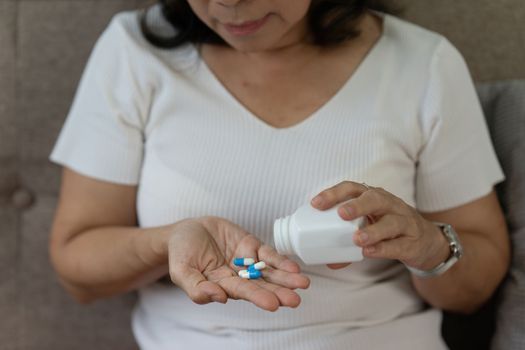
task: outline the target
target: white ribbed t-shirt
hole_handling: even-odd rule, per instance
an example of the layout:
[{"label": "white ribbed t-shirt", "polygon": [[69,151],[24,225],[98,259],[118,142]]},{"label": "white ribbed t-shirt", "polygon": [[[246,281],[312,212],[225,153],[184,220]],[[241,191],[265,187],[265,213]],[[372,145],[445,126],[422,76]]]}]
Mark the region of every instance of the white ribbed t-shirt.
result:
[{"label": "white ribbed t-shirt", "polygon": [[[292,213],[319,192],[344,180],[363,182],[386,189],[421,211],[434,212],[465,204],[489,193],[494,185],[504,178],[493,150],[478,100],[464,60],[455,48],[442,36],[384,13],[383,35],[347,82],[328,102],[302,122],[288,128],[275,128],[260,120],[229,93],[208,68],[192,45],[170,50],[158,49],[147,43],[140,33],[136,10],[117,14],[97,42],[86,67],[68,116],[50,159],[87,176],[114,183],[138,185],[137,211],[141,228],[165,225],[190,217],[214,215],[233,221],[269,244],[273,244],[272,226],[275,219]],[[301,266],[311,280],[310,289],[298,291],[303,301],[297,309],[282,308],[274,313],[263,311],[248,302],[231,300],[226,304],[196,305],[176,286],[157,283],[140,290],[140,299],[133,313],[133,331],[141,348],[151,350],[176,349],[393,349],[445,349],[440,333],[440,311],[426,308],[411,285],[409,273],[396,261],[366,259],[341,270],[331,270],[324,266]]]}]

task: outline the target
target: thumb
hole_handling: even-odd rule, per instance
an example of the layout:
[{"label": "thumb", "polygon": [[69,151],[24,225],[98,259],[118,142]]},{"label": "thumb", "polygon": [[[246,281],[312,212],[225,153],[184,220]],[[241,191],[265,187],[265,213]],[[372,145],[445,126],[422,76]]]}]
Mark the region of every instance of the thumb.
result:
[{"label": "thumb", "polygon": [[333,264],[327,264],[327,266],[331,269],[340,269],[345,267],[351,264],[349,263],[335,263]]},{"label": "thumb", "polygon": [[227,297],[226,293],[220,286],[215,283],[208,281],[200,271],[194,268],[180,264],[175,264],[170,270],[170,276],[172,281],[178,286],[183,289],[190,299],[197,304],[206,304],[213,301],[222,303],[226,303]]}]

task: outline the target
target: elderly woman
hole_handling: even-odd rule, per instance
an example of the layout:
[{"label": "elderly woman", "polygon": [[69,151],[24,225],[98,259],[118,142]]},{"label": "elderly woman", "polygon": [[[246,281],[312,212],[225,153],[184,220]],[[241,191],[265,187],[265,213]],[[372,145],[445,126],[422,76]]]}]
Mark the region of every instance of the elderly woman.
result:
[{"label": "elderly woman", "polygon": [[[139,289],[140,299],[133,313],[133,331],[142,349],[446,349],[440,334],[441,309],[470,313],[487,300],[503,277],[508,265],[509,251],[506,227],[493,186],[504,178],[492,147],[468,70],[459,52],[443,37],[390,15],[377,2],[318,0],[166,0],[154,5],[149,12],[130,11],[117,14],[99,39],[91,55],[66,122],[50,159],[64,166],[61,194],[50,241],[51,258],[65,288],[82,303]],[[307,201],[320,211],[337,206],[342,221],[367,215],[371,223],[352,235],[366,257],[361,263],[305,266],[298,260],[281,256],[273,249],[272,224],[276,218],[290,213]],[[231,260],[236,257],[253,257],[268,264],[261,279],[241,279]]]}]

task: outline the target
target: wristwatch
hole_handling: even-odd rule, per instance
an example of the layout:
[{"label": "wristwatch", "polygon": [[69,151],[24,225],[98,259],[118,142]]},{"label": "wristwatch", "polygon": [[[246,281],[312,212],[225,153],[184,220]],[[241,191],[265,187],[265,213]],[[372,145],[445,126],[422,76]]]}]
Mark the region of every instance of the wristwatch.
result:
[{"label": "wristwatch", "polygon": [[450,250],[450,254],[447,260],[441,263],[433,269],[429,270],[421,270],[405,265],[410,272],[417,276],[426,278],[427,277],[431,277],[441,275],[451,267],[462,257],[463,253],[463,248],[460,242],[458,235],[451,225],[449,224],[438,222],[431,222],[439,227],[447,240],[449,244]]}]

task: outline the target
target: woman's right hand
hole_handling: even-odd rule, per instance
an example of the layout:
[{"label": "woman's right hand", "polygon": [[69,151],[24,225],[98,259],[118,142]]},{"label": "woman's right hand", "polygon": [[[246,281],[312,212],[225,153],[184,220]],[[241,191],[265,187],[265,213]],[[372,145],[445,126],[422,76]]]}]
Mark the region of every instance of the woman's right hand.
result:
[{"label": "woman's right hand", "polygon": [[[304,289],[308,287],[310,282],[308,278],[301,274],[298,264],[287,258],[278,254],[272,247],[265,245],[254,236],[248,233],[239,226],[225,219],[212,216],[207,216],[199,218],[182,220],[175,225],[168,242],[169,273],[172,281],[186,292],[189,297],[196,303],[205,304],[213,301],[226,303],[227,299],[244,299],[265,310],[276,311],[280,306],[297,307],[300,303],[300,296],[293,290],[299,288]],[[244,257],[266,262],[267,266],[262,272],[263,276],[259,279],[243,279],[238,276],[238,271],[245,268],[234,266],[232,260],[237,257]]]}]

